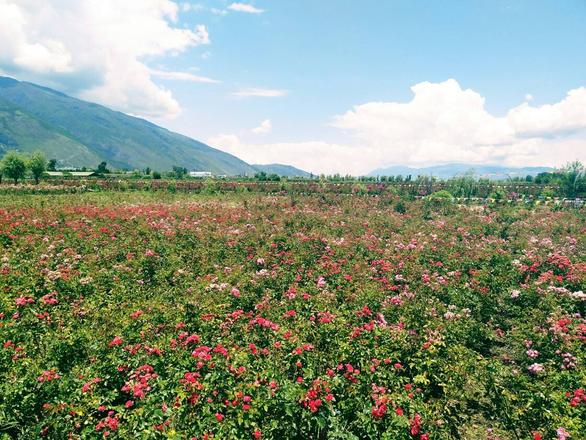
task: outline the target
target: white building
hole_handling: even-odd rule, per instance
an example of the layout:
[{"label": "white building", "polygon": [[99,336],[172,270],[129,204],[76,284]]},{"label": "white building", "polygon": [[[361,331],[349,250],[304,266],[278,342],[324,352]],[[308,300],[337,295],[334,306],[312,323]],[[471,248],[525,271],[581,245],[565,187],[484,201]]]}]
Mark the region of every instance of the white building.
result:
[{"label": "white building", "polygon": [[206,177],[211,177],[213,176],[211,172],[207,171],[190,171],[189,174],[190,177],[201,177],[199,178]]},{"label": "white building", "polygon": [[65,176],[74,177],[89,177],[97,175],[97,173],[93,171],[88,171],[84,172],[78,171],[47,171],[46,174],[51,177],[67,177]]}]

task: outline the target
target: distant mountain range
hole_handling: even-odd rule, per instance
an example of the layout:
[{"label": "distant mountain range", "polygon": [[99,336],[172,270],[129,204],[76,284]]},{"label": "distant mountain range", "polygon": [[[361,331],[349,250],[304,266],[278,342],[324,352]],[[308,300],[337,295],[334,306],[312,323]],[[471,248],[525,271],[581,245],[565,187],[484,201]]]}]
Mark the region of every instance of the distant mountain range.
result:
[{"label": "distant mountain range", "polygon": [[419,168],[415,168],[404,166],[393,166],[385,168],[376,169],[368,174],[370,176],[396,176],[400,175],[404,177],[410,175],[414,178],[418,176],[432,176],[444,179],[460,176],[468,174],[472,174],[476,177],[494,180],[504,180],[513,177],[524,177],[528,175],[534,176],[540,173],[553,170],[549,167],[522,167],[518,168],[495,165],[485,165],[452,163],[450,164],[441,165]]},{"label": "distant mountain range", "polygon": [[268,164],[264,165],[256,164],[251,165],[259,171],[263,171],[268,174],[276,174],[280,176],[291,177],[304,177],[308,178],[311,177],[311,174],[307,172],[289,165],[277,164]]},{"label": "distant mountain range", "polygon": [[48,158],[56,158],[60,167],[94,167],[103,160],[115,168],[139,169],[148,167],[162,171],[169,170],[175,165],[194,170],[210,171],[216,174],[239,175],[256,173],[256,169],[234,156],[187,137],[162,128],[145,120],[114,111],[102,106],[73,98],[51,89],[5,77],[0,77],[0,156],[7,150],[15,149],[24,152],[43,151]]}]

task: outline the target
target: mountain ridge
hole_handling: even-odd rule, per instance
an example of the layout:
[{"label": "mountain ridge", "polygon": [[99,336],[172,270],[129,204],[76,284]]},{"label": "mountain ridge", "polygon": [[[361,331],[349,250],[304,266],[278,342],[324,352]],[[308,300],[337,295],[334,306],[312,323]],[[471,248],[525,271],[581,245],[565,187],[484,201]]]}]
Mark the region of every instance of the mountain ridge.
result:
[{"label": "mountain ridge", "polygon": [[550,167],[510,167],[493,164],[488,164],[484,165],[480,164],[452,163],[418,168],[399,165],[376,169],[367,174],[370,176],[396,176],[400,175],[404,176],[411,175],[412,177],[423,176],[432,176],[440,178],[449,178],[471,174],[476,177],[487,178],[494,180],[504,180],[510,177],[526,177],[528,174],[534,176],[540,173],[554,170]]},{"label": "mountain ridge", "polygon": [[309,178],[311,175],[311,173],[300,169],[293,166],[284,164],[276,163],[272,163],[270,164],[252,164],[251,166],[261,172],[264,172],[268,174],[276,174],[280,176],[289,177],[302,177]]},{"label": "mountain ridge", "polygon": [[255,169],[241,159],[183,135],[173,132],[146,120],[125,114],[100,105],[71,97],[58,91],[31,83],[0,76],[0,153],[12,149],[28,152],[41,149],[49,158],[58,158],[60,166],[94,166],[102,160],[117,168],[151,168],[165,171],[177,166],[229,175],[254,174]]}]

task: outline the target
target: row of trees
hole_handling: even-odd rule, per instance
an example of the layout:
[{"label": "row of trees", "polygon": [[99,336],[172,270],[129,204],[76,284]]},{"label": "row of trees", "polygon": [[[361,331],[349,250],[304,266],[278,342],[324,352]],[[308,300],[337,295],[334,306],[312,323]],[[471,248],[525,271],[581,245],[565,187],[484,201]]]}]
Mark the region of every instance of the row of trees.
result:
[{"label": "row of trees", "polygon": [[[11,179],[16,185],[20,180],[24,180],[28,173],[34,180],[37,185],[41,177],[48,171],[57,171],[56,167],[57,163],[56,159],[47,160],[42,152],[38,151],[29,155],[13,151],[9,151],[4,155],[0,161],[0,185],[4,177]],[[105,174],[110,173],[106,162],[102,162],[95,168],[95,172],[99,174]],[[84,166],[81,171],[87,170]]]},{"label": "row of trees", "polygon": [[[534,177],[508,179],[507,183],[531,183],[557,186],[561,194],[569,198],[580,197],[586,195],[586,168],[579,160],[568,164],[564,167],[551,172],[541,173]],[[55,171],[57,162],[54,158],[48,162],[42,152],[37,152],[27,155],[13,151],[6,153],[0,162],[0,184],[5,177],[12,180],[15,184],[24,179],[28,172],[37,184],[46,171]],[[405,177],[401,176],[381,176],[377,177],[365,176],[343,176],[337,174],[319,176],[319,180],[333,182],[353,182],[414,183],[418,185],[432,185],[439,179],[429,176],[417,176],[414,180],[411,175]],[[472,173],[462,176],[445,180],[446,189],[455,196],[470,196],[477,185],[492,183],[487,179],[477,179]],[[166,178],[183,179],[189,174],[186,167],[174,166],[172,170],[164,174]],[[255,174],[253,179],[259,181],[277,182],[281,180],[280,176],[262,171]],[[142,174],[154,179],[161,179],[162,174],[147,167],[143,172],[134,172],[138,178]],[[105,174],[109,173],[106,162],[101,162],[95,170],[99,174]],[[310,179],[315,178],[312,174]]]},{"label": "row of trees", "polygon": [[14,151],[7,152],[0,162],[0,183],[2,183],[3,176],[13,180],[15,184],[24,179],[28,171],[32,176],[37,184],[38,184],[40,177],[46,172],[48,163],[42,152],[35,152],[29,155],[24,155]]},{"label": "row of trees", "polygon": [[580,196],[586,193],[586,168],[580,161],[575,161],[568,164],[561,169],[548,173],[540,173],[535,177],[534,182],[538,184],[559,185],[565,196],[571,198]]},{"label": "row of trees", "polygon": [[[320,180],[332,182],[354,182],[411,183],[421,186],[432,186],[435,182],[445,181],[446,188],[453,196],[472,196],[477,185],[489,185],[495,182],[485,178],[478,179],[474,174],[470,173],[461,176],[453,177],[449,179],[440,179],[429,176],[376,176],[342,176],[338,174],[320,176]],[[582,197],[586,194],[586,167],[580,161],[574,161],[557,170],[541,173],[535,176],[517,177],[507,179],[500,182],[507,184],[528,184],[551,185],[559,188],[559,194],[569,198]]]}]

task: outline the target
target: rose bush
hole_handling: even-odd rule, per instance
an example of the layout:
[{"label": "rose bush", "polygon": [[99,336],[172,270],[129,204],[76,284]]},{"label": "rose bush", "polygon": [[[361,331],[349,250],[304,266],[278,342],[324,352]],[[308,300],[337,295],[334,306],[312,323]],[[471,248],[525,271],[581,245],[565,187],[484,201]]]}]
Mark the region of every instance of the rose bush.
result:
[{"label": "rose bush", "polygon": [[105,192],[52,196],[0,195],[0,438],[34,438],[307,439],[519,439],[584,438],[586,427],[586,318],[585,211],[509,205],[432,207],[424,201],[404,202],[400,211],[377,195],[267,195],[253,192],[220,196]]}]

